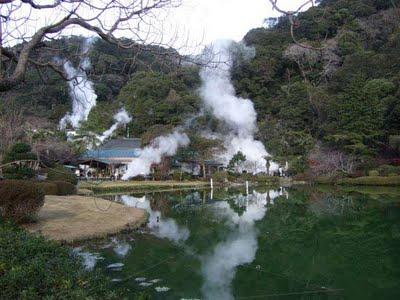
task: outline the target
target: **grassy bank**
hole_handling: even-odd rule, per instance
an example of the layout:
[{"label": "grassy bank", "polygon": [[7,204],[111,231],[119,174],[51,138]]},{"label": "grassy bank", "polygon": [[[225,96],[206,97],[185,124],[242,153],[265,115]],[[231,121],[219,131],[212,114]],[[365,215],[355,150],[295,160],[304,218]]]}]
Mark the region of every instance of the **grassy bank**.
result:
[{"label": "grassy bank", "polygon": [[333,178],[320,177],[315,179],[314,182],[320,184],[328,184],[349,185],[372,186],[400,186],[400,176],[365,176],[363,177],[351,178],[331,179]]},{"label": "grassy bank", "polygon": [[336,184],[343,185],[359,185],[374,186],[372,185],[379,186],[396,186],[400,185],[400,176],[391,176],[387,177],[379,176],[364,176],[366,177],[351,178],[347,178],[339,179]]},{"label": "grassy bank", "polygon": [[83,268],[80,259],[71,255],[70,249],[59,245],[54,242],[48,241],[41,237],[32,235],[12,224],[0,221],[0,299],[121,299],[120,295],[114,291],[110,290],[110,283],[108,279],[96,271],[92,272],[86,272]]},{"label": "grassy bank", "polygon": [[199,181],[185,181],[181,182],[177,181],[116,181],[114,182],[83,182],[79,183],[79,189],[90,190],[96,193],[106,194],[107,193],[118,193],[141,192],[154,191],[171,190],[189,188],[198,188],[207,187],[209,184],[209,182]]}]

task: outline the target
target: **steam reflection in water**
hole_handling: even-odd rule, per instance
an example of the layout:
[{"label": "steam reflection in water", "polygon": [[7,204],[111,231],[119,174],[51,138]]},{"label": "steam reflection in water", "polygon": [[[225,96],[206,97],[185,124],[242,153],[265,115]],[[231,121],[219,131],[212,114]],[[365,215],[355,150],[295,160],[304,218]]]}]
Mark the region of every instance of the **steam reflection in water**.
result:
[{"label": "steam reflection in water", "polygon": [[179,226],[176,221],[170,218],[166,218],[162,217],[161,212],[156,210],[153,210],[150,205],[150,201],[144,196],[140,198],[135,197],[131,196],[121,196],[121,201],[126,205],[131,207],[135,207],[145,209],[149,214],[149,221],[147,226],[149,227],[154,235],[160,238],[165,238],[174,242],[177,243],[186,241],[190,237],[190,232],[188,228],[183,226]]},{"label": "steam reflection in water", "polygon": [[234,199],[235,204],[241,207],[245,207],[244,213],[239,216],[226,201],[218,202],[213,205],[213,211],[216,216],[224,219],[231,228],[231,230],[224,241],[222,241],[207,255],[202,258],[202,272],[204,279],[204,283],[202,287],[202,293],[205,299],[218,299],[225,300],[234,299],[231,289],[231,283],[235,276],[236,268],[241,265],[250,263],[254,260],[258,248],[258,244],[257,240],[258,232],[255,226],[255,222],[263,219],[267,211],[266,204],[284,193],[282,189],[280,192],[270,191],[263,193],[254,192],[246,196],[239,196]]},{"label": "steam reflection in water", "polygon": [[[200,290],[203,299],[216,299],[227,300],[234,299],[231,286],[238,266],[251,263],[255,258],[258,247],[258,231],[254,223],[261,220],[267,215],[267,204],[274,204],[274,199],[280,196],[288,196],[287,192],[282,188],[278,190],[270,190],[264,193],[254,192],[247,195],[237,194],[227,198],[223,201],[215,201],[205,202],[198,192],[187,195],[184,200],[172,206],[173,211],[179,211],[183,209],[196,209],[200,204],[204,206],[218,222],[223,223],[227,230],[226,234],[218,244],[205,252],[196,253],[189,241],[190,232],[188,227],[177,223],[175,219],[166,216],[169,206],[162,202],[166,199],[154,199],[150,196],[137,197],[125,195],[117,196],[115,200],[121,202],[127,206],[145,209],[149,214],[148,226],[150,233],[159,238],[164,238],[186,249],[192,249],[191,254],[197,260],[201,262],[199,270],[202,278],[202,283]],[[125,245],[120,245],[114,252],[124,252]],[[240,208],[241,213],[235,212],[234,207]],[[125,256],[121,253],[120,257]]]}]

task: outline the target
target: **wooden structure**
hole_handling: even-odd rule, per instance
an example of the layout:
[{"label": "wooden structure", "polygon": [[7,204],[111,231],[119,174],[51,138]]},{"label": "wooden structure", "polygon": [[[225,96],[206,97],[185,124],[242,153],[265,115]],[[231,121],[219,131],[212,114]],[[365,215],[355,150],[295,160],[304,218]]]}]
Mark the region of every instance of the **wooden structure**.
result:
[{"label": "wooden structure", "polygon": [[37,171],[39,170],[41,165],[40,161],[36,160],[18,160],[20,161],[15,161],[0,165],[0,176],[4,175],[3,174],[3,169],[9,167],[24,167],[29,168],[35,171]]},{"label": "wooden structure", "polygon": [[116,139],[108,141],[97,149],[89,150],[82,155],[78,160],[78,164],[81,166],[85,166],[86,172],[82,177],[94,177],[98,178],[105,177],[120,177],[126,170],[128,164],[132,162],[133,159],[139,157],[141,150],[141,139],[132,138],[130,139]]}]

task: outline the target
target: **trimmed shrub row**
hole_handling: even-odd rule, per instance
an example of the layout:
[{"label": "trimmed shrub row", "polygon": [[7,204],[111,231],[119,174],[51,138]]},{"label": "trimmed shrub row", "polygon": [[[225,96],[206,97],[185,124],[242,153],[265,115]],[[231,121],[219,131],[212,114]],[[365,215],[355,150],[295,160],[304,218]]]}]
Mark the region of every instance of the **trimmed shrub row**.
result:
[{"label": "trimmed shrub row", "polygon": [[44,191],[45,195],[61,195],[59,196],[68,195],[75,195],[77,192],[76,186],[68,182],[62,181],[47,181],[43,182],[38,182],[37,185],[41,187]]},{"label": "trimmed shrub row", "polygon": [[274,185],[279,183],[279,178],[277,177],[269,176],[265,174],[258,174],[254,175],[249,173],[238,174],[225,171],[220,171],[222,172],[215,172],[212,176],[213,180],[217,183],[234,182],[243,183],[247,181],[260,184]]},{"label": "trimmed shrub row", "polygon": [[47,171],[47,179],[50,181],[59,181],[68,182],[72,184],[72,185],[76,185],[78,182],[76,175],[70,170],[62,166],[58,165],[53,168],[49,168]]},{"label": "trimmed shrub row", "polygon": [[343,185],[368,185],[375,186],[373,185],[380,186],[393,186],[400,185],[400,176],[390,176],[386,177],[380,176],[367,176],[369,177],[348,178],[341,179],[336,183]]}]

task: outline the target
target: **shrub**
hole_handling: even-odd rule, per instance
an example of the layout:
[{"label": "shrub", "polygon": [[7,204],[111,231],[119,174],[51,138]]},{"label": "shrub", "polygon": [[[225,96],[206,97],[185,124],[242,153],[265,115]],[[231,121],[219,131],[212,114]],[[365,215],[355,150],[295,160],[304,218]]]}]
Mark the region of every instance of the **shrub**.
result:
[{"label": "shrub", "polygon": [[11,162],[21,160],[36,160],[37,158],[35,154],[31,152],[31,148],[28,144],[22,143],[16,143],[11,147],[9,151],[5,153],[3,163]]},{"label": "shrub", "polygon": [[219,171],[217,172],[216,172],[211,176],[214,182],[219,183],[225,183],[228,179],[228,173],[225,171]]},{"label": "shrub", "polygon": [[19,222],[31,217],[38,212],[44,203],[44,197],[45,195],[43,189],[34,182],[17,180],[5,180],[0,182],[0,203],[1,213],[3,217],[12,219],[17,222]]},{"label": "shrub", "polygon": [[260,174],[255,175],[255,181],[260,184],[274,185],[279,183],[279,177],[268,176],[268,175],[260,173]]},{"label": "shrub", "polygon": [[173,171],[172,175],[172,179],[175,181],[181,181],[181,180],[183,176],[183,172],[176,170],[174,171]]},{"label": "shrub", "polygon": [[70,170],[62,166],[58,165],[53,168],[48,169],[47,176],[48,180],[51,181],[61,181],[68,182],[74,185],[76,185],[78,181],[76,175]]},{"label": "shrub", "polygon": [[26,179],[30,179],[34,177],[35,176],[35,172],[33,169],[25,167],[17,166],[10,166],[5,168],[4,167],[3,173],[5,178],[8,179],[21,179],[19,180]]},{"label": "shrub", "polygon": [[255,178],[252,174],[248,173],[244,173],[240,174],[237,178],[237,181],[240,182],[253,181]]},{"label": "shrub", "polygon": [[368,172],[368,176],[379,176],[379,171],[376,170],[372,170]]},{"label": "shrub", "polygon": [[81,260],[77,257],[73,257],[69,248],[60,245],[46,240],[42,237],[33,235],[9,223],[1,222],[0,227],[0,299],[120,299],[122,298],[118,291],[110,291],[110,285],[108,279],[97,271],[87,272],[82,267]]},{"label": "shrub", "polygon": [[375,186],[373,185],[380,186],[393,186],[400,185],[400,176],[387,177],[377,176],[367,176],[369,177],[350,178],[346,178],[338,180],[337,184],[348,185],[366,185]]},{"label": "shrub", "polygon": [[56,195],[61,195],[59,196],[68,195],[75,195],[77,192],[76,186],[68,182],[62,181],[52,181],[51,183],[55,185],[56,185],[57,191]]},{"label": "shrub", "polygon": [[181,181],[190,180],[192,178],[190,174],[186,172],[182,172],[178,170],[174,170],[172,174],[172,179],[175,181]]},{"label": "shrub", "polygon": [[37,185],[42,188],[46,196],[47,195],[58,195],[58,187],[56,183],[52,182],[38,182]]},{"label": "shrub", "polygon": [[400,175],[400,166],[384,165],[382,165],[378,167],[378,169],[379,175],[384,176],[388,176],[390,174],[395,174]]}]

